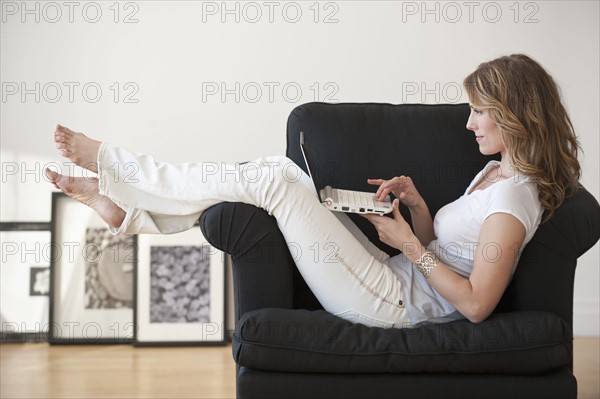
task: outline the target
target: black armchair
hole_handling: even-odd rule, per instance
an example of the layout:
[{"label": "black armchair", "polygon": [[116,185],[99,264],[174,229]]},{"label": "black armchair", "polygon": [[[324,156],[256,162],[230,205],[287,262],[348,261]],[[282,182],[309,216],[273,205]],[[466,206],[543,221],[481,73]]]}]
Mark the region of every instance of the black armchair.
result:
[{"label": "black armchair", "polygon": [[[301,278],[274,219],[261,209],[241,203],[221,203],[201,215],[200,224],[208,242],[233,256],[236,330],[233,339],[233,353],[237,366],[237,393],[239,398],[363,398],[367,397],[452,398],[576,398],[577,384],[572,371],[572,329],[574,273],[578,257],[594,245],[600,235],[600,208],[595,198],[582,187],[577,194],[566,201],[550,220],[542,225],[524,251],[513,279],[496,310],[488,320],[476,326],[465,320],[442,324],[425,325],[412,329],[380,329],[347,322],[324,311]],[[490,159],[480,154],[472,134],[465,127],[469,111],[467,104],[450,105],[328,104],[310,103],[296,108],[288,118],[287,155],[306,171],[299,147],[299,132],[304,131],[310,141],[320,183],[367,191],[367,177],[389,177],[401,174],[410,175],[434,214],[445,204],[460,196],[474,176]],[[354,221],[374,243],[392,255],[398,252],[380,243],[372,227],[358,216]]]}]

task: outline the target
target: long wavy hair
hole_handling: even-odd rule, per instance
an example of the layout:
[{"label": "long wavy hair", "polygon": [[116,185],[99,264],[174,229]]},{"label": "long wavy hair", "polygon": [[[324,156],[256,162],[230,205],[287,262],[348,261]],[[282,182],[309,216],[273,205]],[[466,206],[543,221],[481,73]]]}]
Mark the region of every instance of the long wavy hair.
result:
[{"label": "long wavy hair", "polygon": [[565,200],[577,191],[581,174],[581,168],[577,157],[580,146],[571,121],[562,103],[558,87],[554,80],[540,64],[524,54],[514,54],[483,63],[475,71],[465,78],[464,85],[471,102],[481,108],[488,110],[490,116],[499,127],[507,153],[514,168],[537,183],[540,203],[547,211],[543,221],[548,220]]}]

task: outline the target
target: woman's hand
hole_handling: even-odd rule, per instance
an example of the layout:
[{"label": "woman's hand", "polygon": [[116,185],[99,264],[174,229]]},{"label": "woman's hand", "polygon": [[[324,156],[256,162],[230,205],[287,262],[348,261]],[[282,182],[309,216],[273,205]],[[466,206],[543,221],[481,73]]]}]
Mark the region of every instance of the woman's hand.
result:
[{"label": "woman's hand", "polygon": [[380,186],[379,187],[375,195],[377,200],[382,201],[391,192],[406,206],[410,209],[415,208],[423,203],[423,199],[417,190],[411,178],[406,176],[398,176],[400,177],[395,177],[390,180],[376,179],[368,179],[368,184]]},{"label": "woman's hand", "polygon": [[410,259],[414,258],[418,259],[423,250],[422,246],[412,230],[410,226],[402,216],[399,210],[399,199],[394,199],[392,205],[392,209],[393,218],[385,217],[374,214],[361,215],[372,223],[378,232],[380,240],[386,244],[402,251]]},{"label": "woman's hand", "polygon": [[[375,179],[369,179],[368,183],[372,185],[378,185],[379,187],[375,195],[376,199],[382,200],[391,192],[410,210],[412,222],[414,230],[414,234],[423,245],[427,246],[431,241],[435,239],[435,234],[433,228],[433,221],[427,205],[416,188],[411,178],[406,176],[399,176],[389,180]],[[398,212],[399,217],[406,223],[402,217]]]}]

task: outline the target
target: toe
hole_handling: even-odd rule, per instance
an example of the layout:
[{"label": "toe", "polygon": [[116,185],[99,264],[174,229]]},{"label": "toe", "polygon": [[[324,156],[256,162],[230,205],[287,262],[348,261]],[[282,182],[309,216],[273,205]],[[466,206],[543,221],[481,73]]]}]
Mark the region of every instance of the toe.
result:
[{"label": "toe", "polygon": [[70,130],[70,129],[59,124],[56,127],[56,131],[57,133],[61,133],[66,136],[69,136],[74,134],[74,132]]},{"label": "toe", "polygon": [[73,135],[77,134],[77,133],[66,127],[62,126],[61,127],[63,132],[67,134],[68,135]]},{"label": "toe", "polygon": [[67,142],[67,137],[64,133],[60,132],[55,132],[54,135],[54,141],[57,142]]},{"label": "toe", "polygon": [[61,149],[60,151],[59,149],[59,154],[64,157],[70,157],[71,153],[67,150],[65,149]]},{"label": "toe", "polygon": [[59,180],[61,175],[54,171],[48,168],[46,168],[45,171],[46,176],[47,176],[51,183],[53,183],[56,187],[56,182]]}]

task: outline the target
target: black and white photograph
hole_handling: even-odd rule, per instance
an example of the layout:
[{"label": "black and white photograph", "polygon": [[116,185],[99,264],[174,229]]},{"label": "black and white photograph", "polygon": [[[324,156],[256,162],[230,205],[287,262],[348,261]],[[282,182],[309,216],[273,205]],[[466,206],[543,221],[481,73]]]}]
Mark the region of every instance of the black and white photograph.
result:
[{"label": "black and white photograph", "polygon": [[138,236],[138,264],[136,270],[136,286],[135,306],[136,338],[134,344],[141,346],[198,345],[217,345],[224,344],[226,339],[225,314],[226,302],[224,254],[207,243],[198,227],[194,227],[187,231],[169,235],[148,235],[142,234]]},{"label": "black and white photograph", "polygon": [[205,323],[210,321],[210,246],[151,246],[151,290],[150,323],[188,323],[192,322]]},{"label": "black and white photograph", "polygon": [[53,343],[70,344],[93,343],[117,343],[132,342],[134,333],[132,301],[135,260],[136,235],[112,236],[104,222],[86,206],[61,193],[52,193],[52,249],[49,341]]},{"label": "black and white photograph", "polygon": [[30,296],[48,296],[50,288],[50,267],[35,267],[31,266],[30,269]]}]

